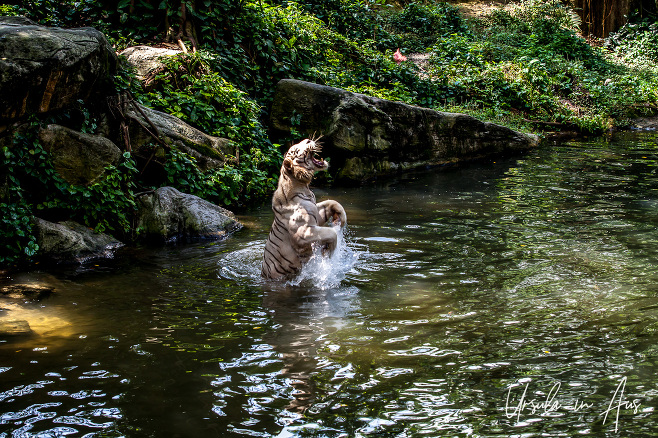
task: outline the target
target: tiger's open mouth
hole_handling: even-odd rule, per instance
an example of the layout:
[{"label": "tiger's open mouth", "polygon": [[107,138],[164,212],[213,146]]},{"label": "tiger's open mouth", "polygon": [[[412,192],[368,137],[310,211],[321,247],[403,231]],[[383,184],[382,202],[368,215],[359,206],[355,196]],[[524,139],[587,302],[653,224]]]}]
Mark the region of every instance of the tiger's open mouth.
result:
[{"label": "tiger's open mouth", "polygon": [[323,168],[326,166],[326,162],[318,155],[317,154],[313,154],[311,157],[311,160],[316,167]]},{"label": "tiger's open mouth", "polygon": [[321,169],[328,167],[328,163],[318,154],[322,151],[322,145],[314,141],[310,149],[311,160],[314,166]]}]

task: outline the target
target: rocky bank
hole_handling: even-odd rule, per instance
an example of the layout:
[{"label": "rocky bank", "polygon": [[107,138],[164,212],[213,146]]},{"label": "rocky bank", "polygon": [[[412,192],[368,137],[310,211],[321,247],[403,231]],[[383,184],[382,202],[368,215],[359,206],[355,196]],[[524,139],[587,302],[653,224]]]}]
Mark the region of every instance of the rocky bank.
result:
[{"label": "rocky bank", "polygon": [[[74,186],[89,186],[104,177],[108,166],[116,166],[130,154],[155,190],[143,190],[136,200],[138,207],[133,221],[141,239],[156,242],[165,242],[223,238],[241,226],[232,212],[167,186],[161,162],[167,150],[176,149],[193,157],[201,170],[215,169],[225,165],[235,146],[230,140],[211,136],[174,117],[139,104],[127,93],[117,91],[114,81],[119,59],[103,34],[92,28],[66,29],[43,27],[21,17],[0,17],[0,147],[15,147],[13,137],[33,128],[41,145],[50,155],[54,169],[64,181]],[[290,79],[278,83],[270,115],[274,136],[287,135],[294,129],[306,135],[323,135],[324,154],[330,158],[337,182],[361,183],[369,179],[403,170],[518,152],[535,146],[537,138],[461,114],[445,113],[371,97],[321,85]],[[31,218],[41,256],[50,261],[79,263],[112,256],[124,243],[113,236],[95,233],[65,217],[54,217],[45,216]],[[140,46],[127,49],[121,55],[135,69],[136,75],[147,87],[155,74],[161,70],[161,56],[178,56],[179,51]],[[97,114],[98,125],[81,130],[78,115],[81,106]],[[7,179],[0,176],[0,202],[6,194]],[[27,119],[36,115],[42,121],[37,127]],[[53,123],[52,114],[67,114]]]},{"label": "rocky bank", "polygon": [[[0,17],[0,147],[16,147],[13,138],[36,128],[27,119],[35,115],[46,121],[49,115],[79,112],[80,103],[96,112],[102,122],[91,131],[82,132],[77,129],[76,117],[60,117],[57,123],[41,123],[35,134],[43,148],[50,153],[53,167],[62,179],[73,186],[89,186],[105,175],[108,166],[118,165],[128,151],[138,162],[146,164],[155,155],[173,147],[195,157],[200,168],[207,169],[224,166],[225,149],[232,145],[229,140],[210,136],[174,117],[145,107],[133,101],[130,96],[117,92],[113,82],[119,60],[104,35],[93,28],[65,29],[43,27],[21,17]],[[231,212],[192,195],[181,193],[169,186],[145,192],[137,199],[139,206],[135,218],[142,240],[164,242],[222,238],[242,226]],[[32,217],[32,225],[42,260],[67,263],[83,263],[101,258],[111,258],[124,243],[112,236],[95,232],[80,224],[67,219],[54,221],[49,217]],[[153,183],[165,185],[166,181],[154,172]],[[0,178],[0,185],[8,184],[5,178]],[[0,190],[0,201],[6,190]]]}]

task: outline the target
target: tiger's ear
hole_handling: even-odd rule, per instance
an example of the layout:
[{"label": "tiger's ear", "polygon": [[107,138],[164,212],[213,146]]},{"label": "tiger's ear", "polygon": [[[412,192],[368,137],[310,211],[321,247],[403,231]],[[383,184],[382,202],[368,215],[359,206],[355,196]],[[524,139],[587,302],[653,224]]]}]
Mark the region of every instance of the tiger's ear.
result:
[{"label": "tiger's ear", "polygon": [[283,164],[284,168],[288,171],[291,171],[293,166],[292,160],[289,158],[285,158],[283,162]]}]

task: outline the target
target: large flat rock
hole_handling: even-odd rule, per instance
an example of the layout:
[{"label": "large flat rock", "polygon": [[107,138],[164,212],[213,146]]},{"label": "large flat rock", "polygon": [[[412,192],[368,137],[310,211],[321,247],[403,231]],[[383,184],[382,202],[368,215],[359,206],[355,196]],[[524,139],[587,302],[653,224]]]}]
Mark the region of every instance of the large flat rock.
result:
[{"label": "large flat rock", "polygon": [[323,153],[331,158],[332,167],[338,168],[337,180],[357,182],[401,170],[493,156],[508,155],[532,148],[538,143],[538,137],[518,132],[502,126],[482,121],[467,115],[437,111],[349,92],[345,90],[287,78],[278,83],[271,113],[272,128],[282,133],[288,133],[294,128],[307,135],[322,134],[324,147]]}]

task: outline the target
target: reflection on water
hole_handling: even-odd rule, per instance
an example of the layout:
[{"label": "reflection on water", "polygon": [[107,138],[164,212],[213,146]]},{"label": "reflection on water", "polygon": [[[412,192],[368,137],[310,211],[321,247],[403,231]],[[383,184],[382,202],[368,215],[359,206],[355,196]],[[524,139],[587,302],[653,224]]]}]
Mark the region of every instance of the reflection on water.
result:
[{"label": "reflection on water", "polygon": [[83,271],[27,274],[6,284],[44,283],[52,293],[3,297],[0,319],[28,321],[33,334],[0,338],[0,437],[47,436],[187,437],[262,436],[652,436],[658,425],[655,415],[657,338],[658,178],[655,134],[542,147],[520,158],[400,177],[362,188],[317,190],[318,199],[334,198],[347,208],[349,224],[333,260],[316,259],[297,279],[284,285],[260,280],[260,259],[272,216],[267,206],[244,218],[250,225],[225,242],[133,251],[109,266],[93,266]]}]

